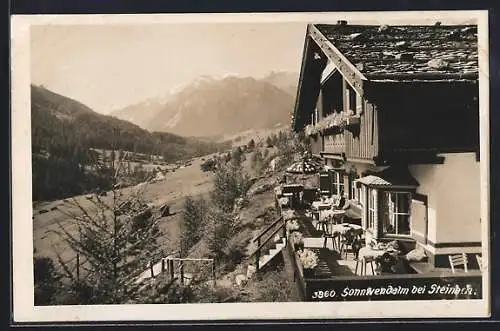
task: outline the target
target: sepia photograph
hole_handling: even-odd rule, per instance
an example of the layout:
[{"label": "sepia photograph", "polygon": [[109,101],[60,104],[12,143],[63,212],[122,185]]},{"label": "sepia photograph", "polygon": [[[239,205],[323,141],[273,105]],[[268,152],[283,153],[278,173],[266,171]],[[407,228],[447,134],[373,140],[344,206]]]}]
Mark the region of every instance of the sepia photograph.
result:
[{"label": "sepia photograph", "polygon": [[450,12],[388,12],[289,14],[66,15],[12,16],[13,267],[14,315],[25,321],[148,320],[406,317],[488,317],[489,284],[488,53],[487,12]]}]

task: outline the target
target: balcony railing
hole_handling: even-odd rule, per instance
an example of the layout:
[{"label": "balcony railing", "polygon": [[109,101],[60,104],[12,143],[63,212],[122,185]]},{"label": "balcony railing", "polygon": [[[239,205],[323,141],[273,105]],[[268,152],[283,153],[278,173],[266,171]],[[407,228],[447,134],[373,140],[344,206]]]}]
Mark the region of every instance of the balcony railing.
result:
[{"label": "balcony railing", "polygon": [[344,135],[343,133],[339,133],[337,134],[324,136],[324,152],[329,153],[333,153],[338,154],[345,153],[345,142]]}]

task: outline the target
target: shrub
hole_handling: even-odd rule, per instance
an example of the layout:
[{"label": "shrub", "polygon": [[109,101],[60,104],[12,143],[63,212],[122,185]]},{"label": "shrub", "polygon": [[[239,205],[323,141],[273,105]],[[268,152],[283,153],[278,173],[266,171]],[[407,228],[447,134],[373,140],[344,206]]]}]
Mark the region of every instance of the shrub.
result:
[{"label": "shrub", "polygon": [[227,246],[229,240],[234,232],[234,222],[231,214],[223,211],[216,208],[212,208],[209,212],[207,216],[207,223],[205,229],[205,234],[209,248],[211,253],[213,257],[219,258],[224,255],[224,250]]},{"label": "shrub", "polygon": [[251,293],[251,302],[285,302],[296,301],[296,290],[295,283],[287,277],[287,274],[282,270],[278,270],[276,271],[270,271],[262,274],[260,280],[256,279],[252,279],[247,286],[248,292]]},{"label": "shrub", "polygon": [[217,285],[213,286],[205,284],[201,284],[193,288],[193,302],[200,303],[207,303],[242,302],[247,302],[249,301],[246,293],[237,288],[232,287],[228,287]]},{"label": "shrub", "polygon": [[254,139],[252,139],[248,142],[247,147],[248,150],[253,150],[255,147],[255,143]]},{"label": "shrub", "polygon": [[248,176],[244,175],[241,167],[233,163],[219,167],[215,172],[214,185],[213,191],[211,193],[212,202],[220,209],[225,212],[232,212],[236,199],[245,195],[249,188],[249,180]]},{"label": "shrub", "polygon": [[34,290],[34,299],[35,305],[47,305],[54,304],[58,290],[61,286],[60,279],[61,277],[56,269],[52,259],[45,257],[34,258],[34,281],[35,285]]},{"label": "shrub", "polygon": [[254,169],[256,173],[261,173],[263,169],[264,163],[264,158],[260,150],[255,150],[252,154],[251,158],[250,160],[252,169]]}]

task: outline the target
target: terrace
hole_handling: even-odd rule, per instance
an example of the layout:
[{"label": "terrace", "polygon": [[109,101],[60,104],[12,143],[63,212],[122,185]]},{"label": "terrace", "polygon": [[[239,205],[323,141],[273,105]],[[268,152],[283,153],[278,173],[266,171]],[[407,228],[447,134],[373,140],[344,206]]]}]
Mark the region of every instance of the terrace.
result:
[{"label": "terrace", "polygon": [[[467,262],[468,267],[435,268],[425,261],[413,261],[409,254],[416,247],[396,240],[389,242],[365,240],[365,231],[359,224],[355,211],[335,208],[338,198],[308,201],[299,199],[292,204],[278,203],[282,196],[278,195],[289,188],[284,184],[281,190],[277,190],[276,200],[286,224],[288,243],[287,251],[292,261],[295,278],[305,301],[370,300],[383,300],[389,297],[393,300],[408,300],[409,294],[419,299],[466,299],[481,298],[482,284],[481,272],[473,260]],[[307,268],[308,261],[304,254],[307,250],[308,255],[314,255],[314,268]],[[377,294],[370,292],[375,288],[383,292]],[[301,188],[296,185],[291,185],[295,191]]]}]

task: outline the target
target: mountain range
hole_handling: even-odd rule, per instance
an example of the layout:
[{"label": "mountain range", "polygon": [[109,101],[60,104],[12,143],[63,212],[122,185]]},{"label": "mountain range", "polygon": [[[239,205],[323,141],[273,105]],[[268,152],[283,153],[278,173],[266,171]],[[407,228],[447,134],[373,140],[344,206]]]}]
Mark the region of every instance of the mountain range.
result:
[{"label": "mountain range", "polygon": [[168,132],[184,136],[201,137],[211,137],[238,133],[254,129],[266,129],[275,127],[280,124],[286,125],[293,109],[298,79],[298,74],[289,72],[273,72],[262,78],[232,76],[220,77],[202,76],[186,86],[156,98],[151,98],[124,108],[113,111],[111,115],[134,123],[145,129],[155,131]]}]

